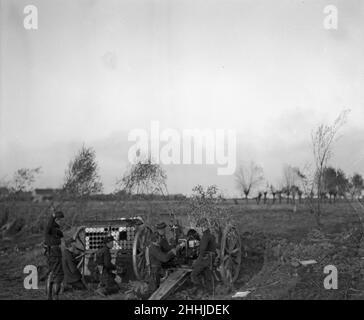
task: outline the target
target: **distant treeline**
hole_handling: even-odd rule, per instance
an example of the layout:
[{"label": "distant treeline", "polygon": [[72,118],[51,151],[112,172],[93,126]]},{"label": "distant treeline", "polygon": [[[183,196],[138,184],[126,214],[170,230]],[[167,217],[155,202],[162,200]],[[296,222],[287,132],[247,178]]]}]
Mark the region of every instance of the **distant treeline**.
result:
[{"label": "distant treeline", "polygon": [[[13,193],[8,190],[1,188],[0,193],[0,201],[31,201],[35,202],[58,201],[69,201],[74,200],[72,195],[67,194],[58,189],[37,189],[32,192],[24,192],[22,191]],[[86,199],[92,201],[112,201],[135,200],[152,200],[161,201],[170,200],[179,201],[187,199],[187,196],[180,194],[171,194],[167,195],[153,194],[128,194],[122,191],[116,193],[104,194],[98,194],[88,195]]]}]

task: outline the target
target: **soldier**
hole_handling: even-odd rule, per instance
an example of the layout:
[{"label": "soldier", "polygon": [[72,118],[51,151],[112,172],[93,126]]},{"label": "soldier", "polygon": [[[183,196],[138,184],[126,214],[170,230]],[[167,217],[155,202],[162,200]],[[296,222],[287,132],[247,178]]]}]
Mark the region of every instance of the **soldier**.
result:
[{"label": "soldier", "polygon": [[203,286],[202,278],[204,280],[206,288],[209,292],[213,291],[211,287],[213,283],[212,274],[210,270],[215,258],[216,250],[216,241],[214,235],[210,231],[207,219],[204,218],[199,221],[198,225],[202,227],[203,234],[200,243],[200,248],[199,255],[193,266],[193,270],[191,274],[191,281],[195,284],[197,288]]},{"label": "soldier", "polygon": [[166,237],[166,223],[162,222],[156,225],[156,229],[159,236],[159,240],[160,248],[164,253],[168,253],[172,248],[172,247],[169,243]]},{"label": "soldier", "polygon": [[97,266],[101,269],[100,274],[101,274],[99,287],[97,291],[100,294],[104,296],[116,293],[119,291],[119,287],[115,280],[116,275],[114,273],[116,267],[111,261],[111,257],[110,250],[113,246],[114,239],[111,235],[104,238],[104,246],[96,252],[96,260]]},{"label": "soldier", "polygon": [[[166,227],[167,227],[166,223],[162,222],[156,225],[156,230],[159,237],[159,245],[162,252],[167,253],[172,249],[175,247],[169,243],[166,236]],[[175,259],[171,259],[167,261],[169,262],[163,262],[162,264],[162,268],[165,269],[176,267],[176,263]]]},{"label": "soldier", "polygon": [[148,284],[148,291],[147,295],[151,294],[159,287],[160,283],[161,276],[162,270],[162,263],[165,263],[171,260],[175,255],[178,248],[174,248],[168,251],[167,253],[163,251],[160,245],[160,233],[153,233],[151,237],[151,244],[149,247],[149,260],[150,274]]},{"label": "soldier", "polygon": [[87,288],[83,281],[81,273],[77,267],[76,255],[80,253],[78,249],[77,249],[75,245],[76,241],[72,238],[65,241],[65,249],[63,253],[62,261],[62,265],[64,274],[64,280],[63,282],[65,290],[69,288],[80,290],[86,290]]},{"label": "soldier", "polygon": [[61,287],[61,284],[63,280],[62,257],[61,244],[63,236],[61,229],[64,219],[64,215],[62,211],[56,211],[51,216],[45,230],[45,243],[48,268],[48,275],[46,288],[47,292],[47,296],[48,300],[57,300],[58,298]]}]

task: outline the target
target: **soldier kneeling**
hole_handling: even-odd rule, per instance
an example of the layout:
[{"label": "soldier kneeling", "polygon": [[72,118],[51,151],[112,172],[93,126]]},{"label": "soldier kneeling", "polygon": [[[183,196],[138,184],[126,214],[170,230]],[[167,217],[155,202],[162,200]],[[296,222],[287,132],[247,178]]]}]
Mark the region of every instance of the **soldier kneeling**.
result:
[{"label": "soldier kneeling", "polygon": [[119,287],[115,279],[116,275],[113,273],[116,271],[116,267],[111,261],[111,255],[110,250],[113,246],[114,238],[111,236],[107,236],[104,240],[104,244],[103,248],[99,249],[96,254],[96,260],[97,266],[100,271],[100,283],[97,292],[103,296],[113,294],[119,292]]}]

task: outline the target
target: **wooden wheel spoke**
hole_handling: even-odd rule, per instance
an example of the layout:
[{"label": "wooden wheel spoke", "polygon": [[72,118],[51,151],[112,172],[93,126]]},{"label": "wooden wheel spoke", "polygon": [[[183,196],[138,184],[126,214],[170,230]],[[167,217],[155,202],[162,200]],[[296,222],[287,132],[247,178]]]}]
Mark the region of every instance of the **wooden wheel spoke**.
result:
[{"label": "wooden wheel spoke", "polygon": [[135,236],[133,247],[133,265],[134,273],[139,280],[140,280],[144,279],[145,275],[146,263],[146,256],[145,258],[146,249],[150,242],[151,230],[146,226],[142,226],[138,231]]},{"label": "wooden wheel spoke", "polygon": [[230,251],[230,255],[234,255],[240,251],[239,248],[236,248]]},{"label": "wooden wheel spoke", "polygon": [[144,261],[144,259],[142,258],[140,258],[137,263],[139,269],[139,267],[141,267]]},{"label": "wooden wheel spoke", "polygon": [[139,272],[140,270],[140,268],[142,265],[143,260],[139,260],[137,264],[138,266]]},{"label": "wooden wheel spoke", "polygon": [[230,250],[230,242],[229,238],[227,238],[226,243],[226,250],[230,251],[228,250]]},{"label": "wooden wheel spoke", "polygon": [[223,263],[229,259],[230,259],[229,255],[225,255],[223,258]]}]

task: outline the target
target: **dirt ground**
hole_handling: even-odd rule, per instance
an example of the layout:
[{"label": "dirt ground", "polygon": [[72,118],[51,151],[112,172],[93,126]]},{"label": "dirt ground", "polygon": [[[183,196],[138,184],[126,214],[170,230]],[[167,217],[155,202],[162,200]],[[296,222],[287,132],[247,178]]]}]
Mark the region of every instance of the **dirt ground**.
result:
[{"label": "dirt ground", "polygon": [[[303,205],[299,205],[296,212],[292,211],[292,206],[287,204],[265,205],[247,204],[243,202],[236,204],[227,202],[226,206],[238,223],[238,228],[241,234],[243,257],[239,278],[232,288],[217,284],[214,296],[207,296],[202,292],[195,292],[189,280],[170,297],[170,299],[232,299],[232,295],[238,291],[251,291],[245,299],[364,299],[363,274],[363,259],[364,255],[363,228],[356,213],[348,203],[325,204],[322,220],[324,227],[320,230],[316,229],[314,218]],[[23,271],[24,266],[31,264],[41,266],[45,263],[42,253],[42,226],[47,216],[47,205],[30,203],[8,204],[0,203],[0,219],[3,225],[7,222],[21,218],[25,220],[24,226],[12,234],[3,234],[0,240],[0,299],[45,299],[44,281],[39,281],[39,290],[25,290],[23,283],[25,275]],[[144,203],[124,204],[120,207],[111,203],[96,202],[89,206],[86,215],[75,217],[75,213],[70,208],[66,213],[73,218],[75,224],[80,224],[84,218],[89,219],[141,215],[149,220],[151,215],[156,219],[168,220],[171,206],[179,219],[186,220],[181,203],[154,203],[152,210]],[[104,298],[93,292],[97,284],[91,284],[89,292],[63,292],[62,299],[129,299],[134,297],[124,293],[135,287],[135,283],[123,283],[119,294]],[[338,290],[326,290],[323,285],[326,275],[323,268],[328,265],[334,265],[338,271]],[[313,259],[318,263],[308,266],[302,266],[299,261]],[[40,277],[44,269],[40,268]]]}]

